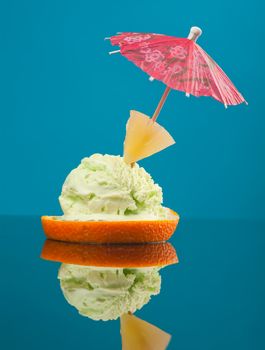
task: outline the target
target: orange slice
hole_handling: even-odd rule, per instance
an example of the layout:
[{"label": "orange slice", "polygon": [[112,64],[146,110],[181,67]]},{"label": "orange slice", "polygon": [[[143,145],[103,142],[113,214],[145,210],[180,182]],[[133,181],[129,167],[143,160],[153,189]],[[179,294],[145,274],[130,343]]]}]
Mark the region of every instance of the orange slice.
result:
[{"label": "orange slice", "polygon": [[169,243],[147,244],[121,245],[100,245],[68,243],[50,240],[46,240],[43,247],[41,255],[42,259],[53,261],[70,264],[89,266],[106,267],[129,268],[151,267],[158,266],[164,266],[176,263],[178,263],[178,258],[174,247]]},{"label": "orange slice", "polygon": [[52,216],[42,216],[42,225],[47,238],[61,241],[90,243],[135,243],[158,242],[162,242],[168,240],[173,234],[177,226],[179,219],[178,213],[171,212],[171,217],[168,219],[159,220],[111,221],[64,221]]},{"label": "orange slice", "polygon": [[155,326],[133,315],[125,314],[120,317],[121,326],[122,346],[122,350],[137,350],[135,349],[144,350],[165,350],[170,342],[171,335],[162,330]]},{"label": "orange slice", "polygon": [[149,117],[144,114],[137,111],[132,110],[130,113],[130,117],[127,123],[126,128],[126,135],[124,143],[124,159],[127,164],[130,164],[142,159],[150,156],[174,144],[175,142],[171,135],[168,132],[168,131],[156,122],[153,122]]}]

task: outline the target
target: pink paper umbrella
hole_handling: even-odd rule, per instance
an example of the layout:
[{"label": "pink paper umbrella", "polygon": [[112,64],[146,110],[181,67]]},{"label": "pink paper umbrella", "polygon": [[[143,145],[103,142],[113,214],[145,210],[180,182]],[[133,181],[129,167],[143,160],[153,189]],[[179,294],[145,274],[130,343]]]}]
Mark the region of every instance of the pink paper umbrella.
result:
[{"label": "pink paper umbrella", "polygon": [[126,32],[110,37],[111,44],[119,46],[121,49],[109,53],[119,53],[140,68],[150,76],[150,80],[159,80],[166,84],[166,88],[158,105],[153,115],[152,120],[156,120],[171,89],[178,90],[185,92],[187,96],[192,95],[197,96],[210,96],[222,103],[227,107],[229,105],[236,105],[244,102],[247,103],[228,77],[212,58],[195,42],[202,33],[200,28],[196,27],[192,27],[188,38],[179,38],[162,34],[144,33],[134,33]]}]

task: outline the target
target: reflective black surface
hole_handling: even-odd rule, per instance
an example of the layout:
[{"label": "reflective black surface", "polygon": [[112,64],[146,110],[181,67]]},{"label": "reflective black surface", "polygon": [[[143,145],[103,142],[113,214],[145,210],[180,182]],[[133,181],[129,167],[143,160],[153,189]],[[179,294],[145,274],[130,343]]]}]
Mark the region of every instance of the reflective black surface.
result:
[{"label": "reflective black surface", "polygon": [[[152,297],[151,301],[135,314],[169,333],[173,336],[168,349],[192,350],[197,349],[209,350],[228,349],[264,349],[265,305],[265,224],[261,222],[227,221],[188,221],[182,220],[171,242],[178,253],[179,264],[169,266],[161,270],[162,282],[160,294]],[[75,308],[67,303],[61,292],[57,275],[60,264],[40,259],[40,255],[45,238],[38,217],[17,217],[8,216],[0,218],[1,256],[1,288],[0,292],[1,320],[0,328],[2,349],[71,349],[75,348],[98,349],[121,349],[119,329],[119,321],[94,321],[79,315]]]}]

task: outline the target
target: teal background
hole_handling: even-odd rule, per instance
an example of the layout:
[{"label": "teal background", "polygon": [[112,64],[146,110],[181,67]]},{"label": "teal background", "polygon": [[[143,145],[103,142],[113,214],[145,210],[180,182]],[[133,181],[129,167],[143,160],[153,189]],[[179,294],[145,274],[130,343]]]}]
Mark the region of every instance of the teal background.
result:
[{"label": "teal background", "polygon": [[263,108],[264,56],[263,42],[264,38],[263,22],[264,6],[261,1],[255,0],[245,3],[239,0],[218,2],[206,1],[117,1],[28,1],[10,0],[0,2],[0,109],[1,191],[0,214],[55,214],[60,212],[57,198],[66,175],[76,166],[82,158],[96,152],[114,154],[121,154],[126,120],[130,109],[136,109],[151,115],[163,91],[163,85],[159,82],[150,83],[146,75],[118,55],[109,57],[107,52],[113,48],[103,38],[119,31],[147,31],[187,37],[190,26],[197,25],[205,31],[198,42],[222,67],[249,102],[248,108],[244,105],[225,109],[221,104],[209,98],[187,98],[180,92],[172,92],[159,120],[172,134],[176,140],[176,145],[140,163],[164,189],[165,204],[175,209],[185,218],[231,218],[264,219],[265,169],[264,165],[265,125]]}]

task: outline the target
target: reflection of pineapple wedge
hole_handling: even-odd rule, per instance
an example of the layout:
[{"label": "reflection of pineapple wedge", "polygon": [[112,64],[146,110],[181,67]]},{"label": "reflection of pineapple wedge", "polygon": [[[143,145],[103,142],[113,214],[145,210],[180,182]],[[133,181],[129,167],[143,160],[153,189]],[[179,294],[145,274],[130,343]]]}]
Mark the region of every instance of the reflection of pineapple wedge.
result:
[{"label": "reflection of pineapple wedge", "polygon": [[154,122],[147,116],[137,111],[131,111],[129,119],[126,126],[126,135],[124,143],[124,158],[125,162],[129,164],[137,161],[141,159],[145,158],[166,148],[175,143],[174,139],[171,136],[165,129],[156,122]]},{"label": "reflection of pineapple wedge", "polygon": [[155,326],[134,316],[129,314],[121,315],[121,322],[122,349],[123,350],[165,350],[170,342],[171,336],[167,333],[163,331]]}]

